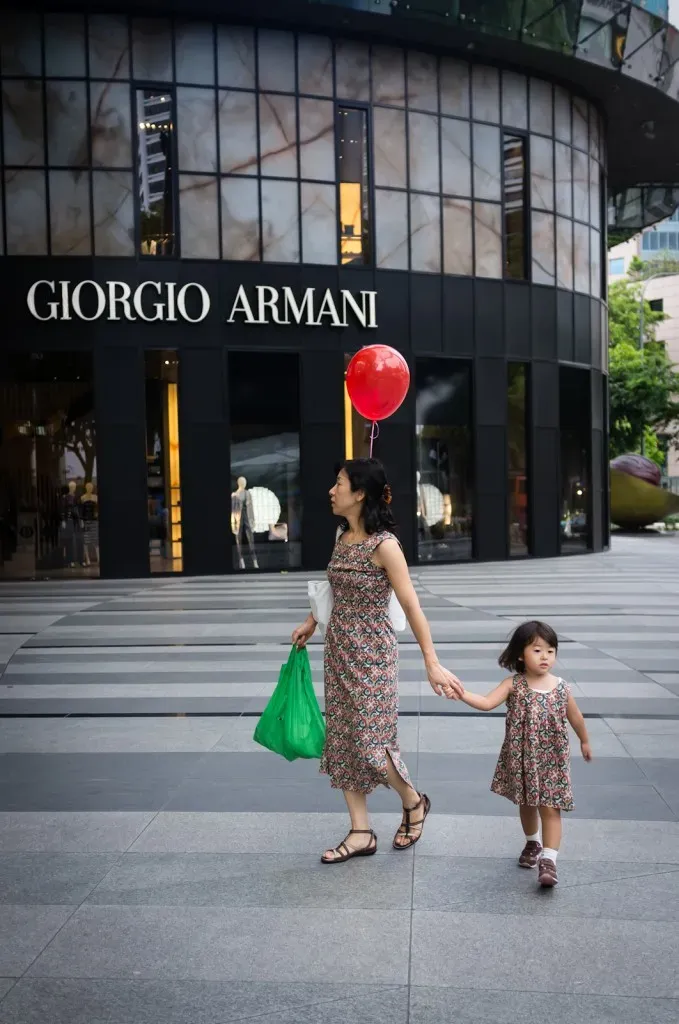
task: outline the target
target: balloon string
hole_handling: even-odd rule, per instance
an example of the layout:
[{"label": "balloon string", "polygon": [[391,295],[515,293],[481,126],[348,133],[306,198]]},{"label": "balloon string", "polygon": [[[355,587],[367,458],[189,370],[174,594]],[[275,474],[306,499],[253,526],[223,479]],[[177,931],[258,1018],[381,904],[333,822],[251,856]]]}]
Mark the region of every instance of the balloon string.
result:
[{"label": "balloon string", "polygon": [[377,422],[373,421],[372,423],[370,437],[370,457],[373,458],[373,448],[374,442],[379,436],[379,426]]}]

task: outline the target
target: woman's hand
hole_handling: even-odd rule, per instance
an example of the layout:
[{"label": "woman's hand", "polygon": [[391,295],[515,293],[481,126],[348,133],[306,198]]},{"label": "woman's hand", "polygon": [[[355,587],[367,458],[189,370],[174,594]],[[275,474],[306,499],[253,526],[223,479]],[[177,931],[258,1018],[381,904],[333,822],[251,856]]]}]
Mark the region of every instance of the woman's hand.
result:
[{"label": "woman's hand", "polygon": [[427,675],[430,684],[435,693],[439,696],[445,695],[447,699],[459,700],[464,695],[464,688],[457,676],[445,669],[440,663],[436,662],[427,665]]},{"label": "woman's hand", "polygon": [[299,649],[305,647],[315,632],[317,624],[313,616],[310,615],[301,626],[295,629],[292,635],[292,643]]},{"label": "woman's hand", "polygon": [[588,762],[593,759],[592,749],[588,740],[581,743],[581,752],[584,760]]}]

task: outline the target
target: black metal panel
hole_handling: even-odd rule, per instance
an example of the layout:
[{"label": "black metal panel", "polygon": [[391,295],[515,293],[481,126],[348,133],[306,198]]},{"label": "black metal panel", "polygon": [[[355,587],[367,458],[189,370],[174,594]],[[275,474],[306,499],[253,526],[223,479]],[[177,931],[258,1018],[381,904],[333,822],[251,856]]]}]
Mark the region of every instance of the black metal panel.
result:
[{"label": "black metal panel", "polygon": [[586,365],[591,365],[592,350],[590,297],[576,293],[574,300],[574,362]]},{"label": "black metal panel", "polygon": [[97,487],[99,495],[99,537],[102,578],[131,578],[149,575],[149,537],[146,495],[146,458],[144,376],[143,354],[139,349],[101,347],[94,350],[94,382],[97,466]]},{"label": "black metal panel", "polygon": [[531,369],[531,411],[530,446],[531,454],[529,484],[531,547],[532,554],[539,557],[551,557],[559,554],[560,469],[559,392],[559,369],[556,363],[534,362]]},{"label": "black metal panel", "polygon": [[475,351],[477,355],[487,356],[504,354],[505,348],[504,325],[504,290],[503,283],[498,281],[475,279],[474,284],[475,337]]},{"label": "black metal panel", "polygon": [[504,559],[508,554],[507,451],[507,363],[502,359],[481,358],[475,361],[474,403],[475,411],[475,442],[474,459],[475,471],[474,544],[476,557],[483,560]]},{"label": "black metal panel", "polygon": [[362,332],[360,344],[384,343],[405,352],[410,348],[410,295],[409,274],[398,271],[380,271],[375,273],[375,287],[377,291],[377,313],[378,331]]},{"label": "black metal panel", "polygon": [[472,278],[444,277],[442,286],[443,290],[443,308],[442,341],[443,350],[446,354],[463,356],[472,355],[474,351],[474,303],[473,299],[474,283]]},{"label": "black metal panel", "polygon": [[[408,561],[414,561],[416,556],[416,475],[414,438],[415,404],[416,395],[415,388],[411,386],[406,400],[394,415],[380,424],[380,434],[374,449],[375,456],[381,459],[385,465],[393,496],[393,509],[399,530],[399,537]],[[409,359],[411,376],[414,380],[415,373],[414,360]]]},{"label": "black metal panel", "polygon": [[602,325],[601,308],[600,302],[596,299],[592,299],[590,304],[591,326],[591,365],[598,370],[602,370],[602,355],[601,332]]},{"label": "black metal panel", "polygon": [[410,274],[410,329],[411,347],[414,352],[440,353],[442,349],[442,278],[436,275]]},{"label": "black metal panel", "polygon": [[509,358],[521,361],[530,359],[531,351],[531,289],[527,284],[508,282],[505,285],[505,316],[504,320],[505,348]]},{"label": "black metal panel", "polygon": [[573,292],[560,290],[557,293],[557,344],[558,360],[566,362],[574,362],[574,327]]},{"label": "black metal panel", "polygon": [[532,327],[532,350],[533,358],[545,360],[556,360],[557,356],[556,311],[556,294],[555,290],[539,286],[532,289],[531,323]]}]

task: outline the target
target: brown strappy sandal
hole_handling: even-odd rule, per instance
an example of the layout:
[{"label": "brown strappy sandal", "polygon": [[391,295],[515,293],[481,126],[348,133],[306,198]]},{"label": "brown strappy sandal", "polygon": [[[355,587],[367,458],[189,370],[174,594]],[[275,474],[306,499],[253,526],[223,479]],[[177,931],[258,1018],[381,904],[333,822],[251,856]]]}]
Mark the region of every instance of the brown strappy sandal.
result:
[{"label": "brown strappy sandal", "polygon": [[[417,805],[410,809],[403,807],[403,820],[394,838],[393,844],[393,848],[397,850],[405,850],[410,848],[416,844],[422,836],[424,823],[431,808],[431,803],[426,794],[420,794],[420,799]],[[416,821],[411,820],[411,815],[417,811],[422,805],[424,810],[423,817]],[[404,837],[409,841],[404,843],[397,843],[396,840],[400,835]]]},{"label": "brown strappy sandal", "polygon": [[340,855],[332,858],[321,857],[322,864],[335,864],[342,863],[354,857],[363,856],[373,856],[377,851],[377,836],[373,830],[361,830],[351,829],[346,838],[353,834],[370,834],[372,838],[366,847],[358,850],[351,850],[346,844],[346,839],[339,844],[332,852]]}]

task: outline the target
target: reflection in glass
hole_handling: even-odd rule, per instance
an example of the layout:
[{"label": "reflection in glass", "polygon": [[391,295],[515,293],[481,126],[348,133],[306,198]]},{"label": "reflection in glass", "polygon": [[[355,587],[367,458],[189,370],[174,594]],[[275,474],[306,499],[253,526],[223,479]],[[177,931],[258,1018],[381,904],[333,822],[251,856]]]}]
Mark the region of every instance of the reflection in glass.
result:
[{"label": "reflection in glass", "polygon": [[341,107],[338,111],[336,126],[339,182],[340,257],[341,264],[358,263],[365,264],[371,262],[368,154],[367,123],[367,112],[361,109]]},{"label": "reflection in glass", "polygon": [[418,555],[420,562],[470,559],[472,555],[472,436],[471,413],[471,368],[466,362],[427,358],[416,360],[416,438]]},{"label": "reflection in glass", "polygon": [[528,537],[528,499],[527,418],[527,368],[526,364],[510,363],[508,367],[508,488],[509,510],[509,547],[511,556],[520,556],[529,554]]},{"label": "reflection in glass", "polygon": [[140,254],[152,256],[172,256],[176,254],[175,240],[174,135],[173,99],[170,92],[157,89],[139,89],[137,93],[138,180],[140,217]]},{"label": "reflection in glass", "polygon": [[147,494],[149,529],[149,555],[151,572],[182,572],[182,560],[181,483],[179,438],[178,389],[179,358],[176,350],[145,352],[146,438]]},{"label": "reflection in glass", "polygon": [[526,256],[525,233],[526,201],[525,142],[523,138],[505,134],[503,138],[503,206],[504,226],[505,278],[524,279],[526,275]]},{"label": "reflection in glass", "polygon": [[297,355],[287,354],[231,352],[229,356],[229,404],[231,420],[231,474],[232,484],[230,526],[233,538],[233,569],[285,569],[301,565],[301,504],[299,423],[299,364]]},{"label": "reflection in glass", "polygon": [[577,52],[580,57],[595,63],[610,67],[618,68],[623,61],[630,6],[622,3],[606,4],[587,2],[583,6],[579,24]]},{"label": "reflection in glass", "polygon": [[96,441],[93,398],[92,359],[89,353],[43,353],[7,354],[0,365],[0,578],[23,578],[35,576],[99,576],[99,546]]},{"label": "reflection in glass", "polygon": [[560,454],[561,476],[561,511],[560,532],[562,554],[587,550],[591,547],[589,513],[589,469],[591,458],[590,373],[586,370],[562,366],[559,370],[560,382]]}]

